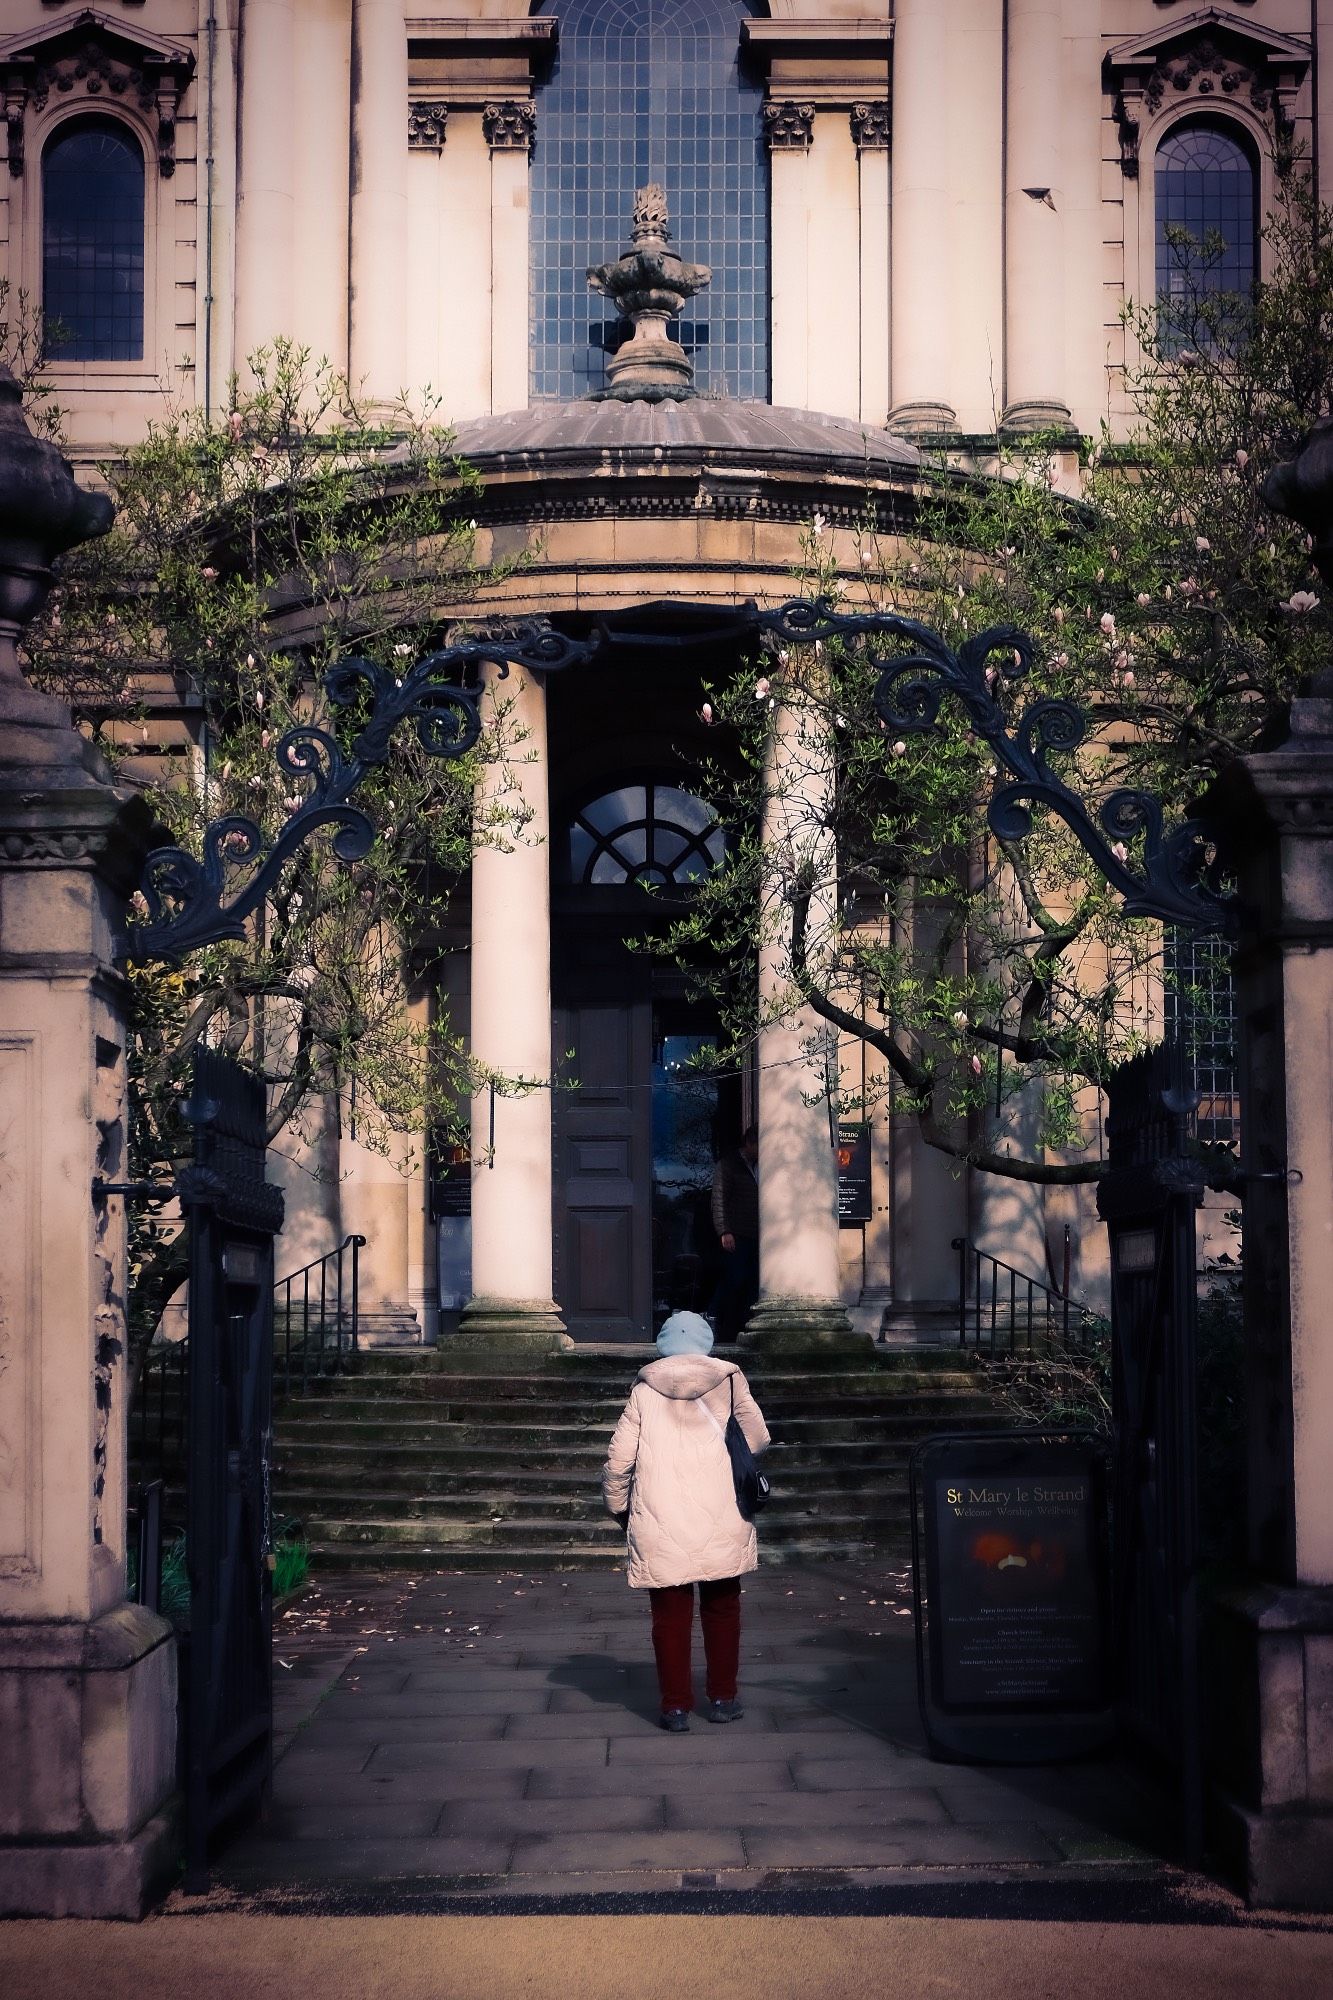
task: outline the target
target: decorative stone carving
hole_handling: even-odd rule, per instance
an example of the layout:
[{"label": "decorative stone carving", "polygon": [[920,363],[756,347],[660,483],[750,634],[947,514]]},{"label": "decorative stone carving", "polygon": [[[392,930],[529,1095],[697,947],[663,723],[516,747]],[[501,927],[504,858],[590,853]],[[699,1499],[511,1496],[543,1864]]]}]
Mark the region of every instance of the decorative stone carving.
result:
[{"label": "decorative stone carving", "polygon": [[809,150],[813,137],[814,105],[785,101],[766,104],[762,113],[765,137],[771,150]]},{"label": "decorative stone carving", "polygon": [[195,70],[195,57],[189,49],[120,25],[89,9],[76,16],[31,35],[13,37],[0,44],[0,86],[3,90],[11,177],[22,176],[25,164],[25,120],[28,109],[42,110],[53,98],[85,103],[90,110],[120,102],[132,104],[154,124],[159,172],[169,178],[175,170],[176,123],[180,102]]},{"label": "decorative stone carving", "polygon": [[1293,113],[1295,96],[1310,64],[1309,48],[1300,40],[1218,17],[1215,9],[1192,24],[1189,19],[1168,30],[1110,50],[1105,63],[1113,92],[1123,174],[1132,180],[1138,175],[1140,130],[1144,111],[1155,116],[1169,102],[1244,102],[1272,126],[1276,171],[1285,176],[1293,158]]},{"label": "decorative stone carving", "polygon": [[853,104],[850,115],[852,134],[858,153],[871,150],[886,150],[890,147],[891,125],[890,107],[887,100]]},{"label": "decorative stone carving", "polygon": [[530,153],[535,139],[536,123],[536,106],[529,100],[508,100],[486,104],[483,110],[483,129],[490,151],[520,151]]},{"label": "decorative stone carving", "polygon": [[441,150],[445,142],[448,113],[448,105],[443,102],[416,101],[409,104],[408,119],[408,144],[410,150]]},{"label": "decorative stone carving", "polygon": [[617,262],[587,269],[588,286],[611,299],[622,316],[632,321],[633,334],[607,363],[607,396],[622,400],[680,400],[693,395],[693,367],[682,348],[668,334],[667,321],[712,281],[710,268],[686,263],[670,246],[669,214],[665,190],[658,184],[649,184],[635,193],[630,248]]}]

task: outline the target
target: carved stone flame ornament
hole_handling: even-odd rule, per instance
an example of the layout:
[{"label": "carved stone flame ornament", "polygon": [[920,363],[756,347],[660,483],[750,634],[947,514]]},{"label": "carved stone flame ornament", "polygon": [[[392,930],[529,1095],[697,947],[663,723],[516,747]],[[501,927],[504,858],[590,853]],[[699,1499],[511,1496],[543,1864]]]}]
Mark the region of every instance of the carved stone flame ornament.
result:
[{"label": "carved stone flame ornament", "polygon": [[619,312],[633,324],[633,335],[607,363],[608,384],[596,399],[661,401],[686,399],[694,394],[692,365],[680,345],[670,337],[666,324],[693,296],[707,288],[712,279],[709,267],[685,263],[670,246],[669,213],[664,188],[652,183],[635,193],[630,246],[616,263],[587,268],[588,286],[612,300]]}]

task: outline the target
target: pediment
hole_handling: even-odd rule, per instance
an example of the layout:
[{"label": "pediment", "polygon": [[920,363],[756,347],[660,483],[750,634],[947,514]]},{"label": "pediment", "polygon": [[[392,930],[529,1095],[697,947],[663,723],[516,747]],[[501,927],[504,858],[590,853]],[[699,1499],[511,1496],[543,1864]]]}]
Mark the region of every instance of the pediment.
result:
[{"label": "pediment", "polygon": [[173,42],[90,8],[0,41],[0,84],[8,133],[10,175],[20,176],[24,169],[26,121],[31,110],[43,110],[53,97],[112,109],[118,101],[135,104],[155,125],[159,171],[166,177],[175,171],[175,121],[180,100],[195,71],[195,54],[186,44]]},{"label": "pediment", "polygon": [[1289,171],[1293,154],[1293,102],[1311,64],[1308,42],[1272,30],[1218,6],[1206,5],[1148,34],[1119,44],[1105,55],[1108,85],[1115,94],[1115,116],[1119,132],[1122,169],[1128,179],[1137,177],[1140,122],[1145,113],[1151,117],[1172,101],[1198,109],[1244,103],[1271,128],[1274,156],[1279,174]]},{"label": "pediment", "polygon": [[88,48],[101,49],[109,59],[130,66],[179,69],[190,75],[196,65],[193,53],[186,45],[171,42],[88,7],[0,42],[0,68],[16,64],[35,67],[59,62]]},{"label": "pediment", "polygon": [[1308,41],[1276,32],[1255,21],[1237,15],[1225,8],[1211,5],[1197,9],[1141,37],[1118,44],[1107,53],[1106,64],[1113,74],[1150,69],[1190,52],[1189,45],[1210,37],[1221,47],[1235,46],[1235,54],[1243,54],[1259,72],[1295,68],[1303,72],[1309,65],[1311,57]]}]

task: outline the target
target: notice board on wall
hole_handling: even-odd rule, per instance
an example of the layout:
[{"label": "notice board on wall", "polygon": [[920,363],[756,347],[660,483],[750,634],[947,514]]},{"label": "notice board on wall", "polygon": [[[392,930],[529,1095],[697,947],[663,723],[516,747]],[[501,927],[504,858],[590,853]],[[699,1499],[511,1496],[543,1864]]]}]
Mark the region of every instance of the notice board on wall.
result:
[{"label": "notice board on wall", "polygon": [[1093,1748],[1112,1734],[1106,1453],[1099,1441],[1084,1435],[1042,1436],[1029,1431],[931,1438],[912,1457],[912,1488],[919,1689],[923,1720],[934,1755],[974,1760],[1051,1760]]},{"label": "notice board on wall", "polygon": [[872,1213],[871,1190],[870,1125],[864,1122],[840,1122],[837,1129],[836,1163],[837,1167],[838,1217],[840,1226],[855,1226],[869,1221]]}]

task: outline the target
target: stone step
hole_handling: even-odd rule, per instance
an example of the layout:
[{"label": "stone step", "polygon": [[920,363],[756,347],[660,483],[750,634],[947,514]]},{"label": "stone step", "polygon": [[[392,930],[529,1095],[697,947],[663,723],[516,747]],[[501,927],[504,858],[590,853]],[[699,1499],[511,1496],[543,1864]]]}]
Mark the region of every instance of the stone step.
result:
[{"label": "stone step", "polygon": [[[497,1492],[556,1497],[596,1491],[602,1460],[591,1453],[576,1467],[561,1461],[539,1469],[513,1463],[500,1453],[479,1466],[471,1454],[458,1454],[458,1464],[441,1468],[434,1453],[417,1450],[369,1459],[357,1453],[319,1451],[318,1446],[297,1447],[280,1442],[274,1453],[274,1477],[285,1493],[299,1489],[327,1493],[368,1485],[386,1493],[403,1492],[418,1496]],[[764,1456],[767,1469],[787,1490],[803,1492],[828,1486],[858,1491],[888,1479],[900,1484],[905,1477],[910,1446],[889,1446],[874,1454],[839,1457],[823,1454],[798,1462],[779,1446]]]},{"label": "stone step", "polygon": [[[595,1522],[599,1526],[610,1519],[596,1490],[554,1498],[548,1494],[514,1494],[507,1492],[458,1494],[445,1498],[431,1494],[387,1494],[383,1492],[319,1492],[305,1486],[278,1486],[273,1498],[279,1513],[307,1522],[379,1522],[419,1522],[440,1525],[440,1535],[448,1531],[448,1525],[523,1519],[555,1526],[561,1522]],[[868,1522],[903,1519],[907,1513],[907,1484],[898,1481],[861,1494],[823,1489],[798,1495],[778,1485],[765,1511],[765,1522],[805,1520],[814,1514],[857,1517]]]},{"label": "stone step", "polygon": [[[427,1446],[437,1442],[467,1449],[501,1446],[514,1464],[541,1450],[568,1456],[583,1449],[604,1456],[613,1429],[609,1424],[527,1426],[508,1424],[463,1424],[396,1423],[338,1419],[319,1426],[283,1423],[279,1433],[282,1444],[298,1441],[303,1430],[328,1445],[358,1445],[370,1452],[407,1444]],[[864,1414],[854,1419],[793,1418],[783,1425],[785,1445],[814,1448],[839,1442],[882,1442],[995,1425],[995,1410],[981,1404],[949,1412],[936,1411],[910,1415]]]},{"label": "stone step", "polygon": [[[501,1549],[518,1545],[535,1550],[571,1546],[611,1547],[624,1554],[624,1533],[608,1515],[602,1514],[577,1523],[577,1533],[569,1522],[530,1519],[430,1520],[325,1517],[308,1527],[320,1545],[348,1545],[416,1548],[436,1555],[457,1545]],[[906,1526],[901,1509],[880,1517],[822,1512],[783,1518],[766,1509],[759,1532],[769,1546],[791,1545],[816,1528],[820,1538],[831,1543],[849,1540],[874,1541],[876,1526],[901,1538]]]},{"label": "stone step", "polygon": [[[456,1402],[477,1405],[534,1402],[547,1404],[606,1401],[622,1405],[635,1379],[633,1370],[591,1379],[527,1376],[505,1377],[451,1374],[383,1375],[361,1370],[351,1374],[312,1376],[307,1387],[292,1397],[292,1402],[327,1401],[350,1395],[362,1400]],[[890,1397],[920,1393],[935,1395],[977,1390],[976,1369],[969,1363],[945,1368],[869,1372],[750,1374],[751,1388],[768,1400],[788,1402],[855,1396]]]},{"label": "stone step", "polygon": [[[320,1393],[286,1400],[279,1407],[276,1420],[289,1425],[318,1425],[332,1418],[443,1423],[514,1424],[539,1416],[560,1424],[575,1421],[613,1427],[625,1406],[625,1396],[553,1402],[547,1399],[499,1399],[364,1397],[358,1387],[339,1394]],[[794,1418],[859,1416],[864,1413],[911,1414],[931,1413],[986,1400],[970,1377],[953,1386],[906,1391],[895,1395],[839,1394],[763,1396],[761,1406],[771,1429]]]},{"label": "stone step", "polygon": [[[514,1576],[567,1572],[624,1572],[624,1547],[591,1547],[572,1543],[563,1548],[507,1546],[502,1550],[461,1545],[444,1548],[426,1555],[420,1547],[312,1541],[310,1545],[312,1567],[318,1571],[357,1571],[372,1574],[389,1571],[433,1569]],[[809,1538],[780,1547],[760,1543],[761,1567],[778,1567],[791,1562],[866,1561],[901,1562],[911,1553],[902,1539],[828,1541],[813,1533]]]}]

